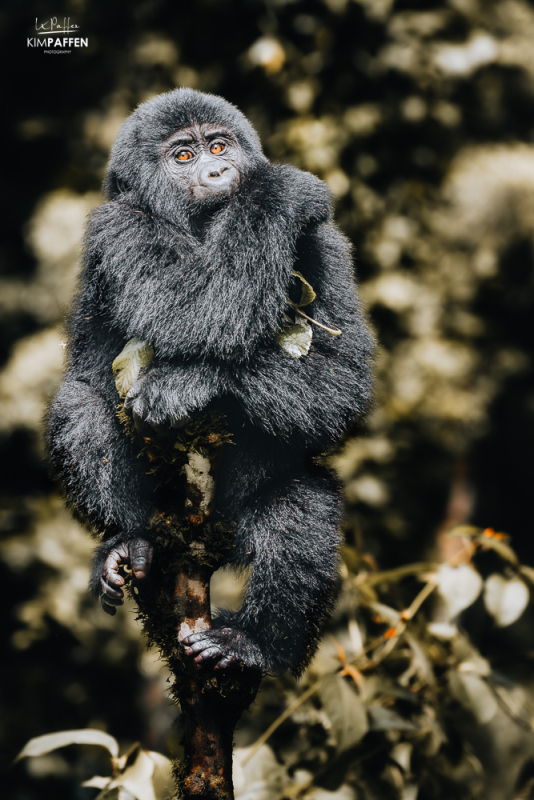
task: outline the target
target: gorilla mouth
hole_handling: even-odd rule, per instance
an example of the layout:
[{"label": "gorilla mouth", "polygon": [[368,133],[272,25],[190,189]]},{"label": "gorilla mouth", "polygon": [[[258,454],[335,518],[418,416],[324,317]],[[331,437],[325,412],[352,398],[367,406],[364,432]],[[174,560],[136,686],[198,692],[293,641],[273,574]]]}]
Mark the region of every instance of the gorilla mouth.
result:
[{"label": "gorilla mouth", "polygon": [[237,187],[239,181],[224,179],[219,181],[214,181],[208,185],[204,183],[199,183],[191,189],[192,195],[194,199],[199,200],[219,199],[224,196],[232,194]]},{"label": "gorilla mouth", "polygon": [[198,176],[198,182],[194,189],[199,189],[202,194],[228,192],[237,187],[239,180],[239,174],[237,170],[232,167],[226,167],[221,170],[213,171],[212,173],[204,171]]},{"label": "gorilla mouth", "polygon": [[206,195],[218,193],[227,192],[234,188],[235,182],[231,180],[222,180],[208,184],[204,183],[199,183],[193,190],[194,192],[202,195]]}]

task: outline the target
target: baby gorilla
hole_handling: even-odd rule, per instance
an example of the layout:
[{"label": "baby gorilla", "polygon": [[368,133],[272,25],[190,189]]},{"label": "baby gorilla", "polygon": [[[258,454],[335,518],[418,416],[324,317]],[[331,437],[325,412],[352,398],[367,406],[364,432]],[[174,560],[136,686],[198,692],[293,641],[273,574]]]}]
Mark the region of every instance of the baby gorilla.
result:
[{"label": "baby gorilla", "polygon": [[108,201],[93,212],[86,235],[79,294],[69,321],[68,370],[49,414],[49,453],[73,506],[103,538],[95,557],[92,584],[109,614],[123,601],[124,566],[143,581],[156,555],[149,522],[160,497],[153,477],[115,415],[118,399],[111,364],[132,337],[151,344],[154,355],[126,396],[125,405],[139,430],[154,428],[163,437],[213,408],[224,412],[234,445],[224,445],[216,483],[215,509],[236,524],[235,540],[227,563],[251,569],[247,592],[239,612],[220,611],[211,630],[187,637],[188,655],[221,669],[241,663],[269,672],[301,671],[312,655],[331,604],[337,577],[340,501],[337,483],[312,457],[336,444],[356,415],[363,415],[369,402],[373,343],[362,315],[355,288],[349,244],[333,223],[329,194],[320,180],[291,166],[271,164],[263,155],[258,137],[245,116],[223,99],[183,88],[157,97],[140,106],[126,121],[114,145],[104,186]]}]

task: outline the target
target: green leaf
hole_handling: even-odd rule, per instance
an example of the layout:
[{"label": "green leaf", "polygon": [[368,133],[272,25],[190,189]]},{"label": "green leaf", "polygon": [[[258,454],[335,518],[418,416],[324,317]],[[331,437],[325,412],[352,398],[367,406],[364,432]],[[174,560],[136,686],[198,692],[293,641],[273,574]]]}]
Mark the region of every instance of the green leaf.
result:
[{"label": "green leaf", "polygon": [[151,362],[154,356],[154,351],[151,345],[136,338],[132,338],[127,343],[121,352],[113,362],[112,367],[115,378],[115,384],[120,397],[124,398],[139,376],[141,370]]},{"label": "green leaf", "polygon": [[152,780],[155,764],[153,760],[139,747],[134,762],[125,769],[114,782],[113,785],[121,786],[133,795],[138,800],[158,800],[155,793]]},{"label": "green leaf", "polygon": [[304,320],[286,327],[275,336],[275,341],[291,356],[295,358],[299,358],[304,355],[307,355],[310,348],[313,334],[311,326]]},{"label": "green leaf", "polygon": [[119,775],[113,778],[96,776],[82,784],[82,786],[103,789],[96,800],[128,800],[133,797],[137,800],[166,800],[172,794],[174,787],[171,761],[161,754],[153,751],[143,751],[138,743],[119,759]]},{"label": "green leaf", "polygon": [[491,686],[493,690],[499,698],[501,706],[505,709],[509,716],[522,725],[528,728],[532,728],[531,721],[531,715],[529,709],[529,703],[526,693],[521,687],[514,684],[510,685],[503,685],[493,678]]},{"label": "green leaf", "polygon": [[119,750],[118,744],[115,738],[100,730],[94,729],[80,729],[74,730],[62,731],[37,737],[29,740],[17,757],[16,761],[26,757],[39,756],[44,755],[56,749],[73,744],[86,744],[103,746],[109,751],[112,757],[117,757]]},{"label": "green leaf", "polygon": [[175,787],[172,771],[172,763],[170,759],[160,753],[153,751],[147,751],[147,755],[151,758],[155,765],[152,777],[152,781],[155,795],[158,800],[165,800],[170,797]]},{"label": "green leaf", "polygon": [[284,768],[278,763],[271,748],[264,743],[250,760],[243,765],[243,761],[248,757],[251,747],[235,749],[233,757],[233,780],[236,797],[240,800],[279,800],[286,777]]},{"label": "green leaf", "polygon": [[524,611],[529,601],[529,591],[525,583],[518,576],[508,580],[496,572],[487,578],[484,591],[484,601],[487,609],[499,627],[506,627],[516,621]]},{"label": "green leaf", "polygon": [[498,709],[498,705],[493,692],[484,679],[473,673],[452,671],[449,675],[449,686],[452,694],[458,702],[473,713],[475,717],[480,724],[484,724],[490,721],[496,713]]},{"label": "green leaf", "polygon": [[94,777],[81,783],[82,788],[83,787],[103,789],[107,788],[111,781],[111,778],[107,777],[99,776],[94,776]]},{"label": "green leaf", "polygon": [[433,622],[428,624],[427,625],[427,631],[438,640],[443,641],[448,641],[454,638],[458,633],[458,629],[456,625],[448,622]]},{"label": "green leaf", "polygon": [[[428,684],[435,684],[435,678],[431,662],[424,648],[416,636],[406,632],[405,638],[409,645],[412,654],[410,667],[406,672],[416,674],[418,678]],[[402,686],[407,686],[408,682],[401,682],[400,677],[398,679]]]},{"label": "green leaf", "polygon": [[462,672],[467,672],[474,673],[480,676],[489,676],[491,672],[491,666],[488,660],[483,657],[466,635],[458,632],[451,642],[451,648],[453,656],[458,664],[458,670]]},{"label": "green leaf", "polygon": [[473,567],[467,564],[461,564],[456,567],[452,567],[445,564],[438,569],[438,591],[447,604],[450,619],[454,619],[460,612],[474,603],[480,593],[483,583],[481,576]]},{"label": "green leaf", "polygon": [[108,800],[108,794],[118,790],[118,799],[122,798],[121,791],[139,800],[166,800],[173,788],[171,762],[164,756],[158,753],[142,750],[139,744],[135,744],[127,754],[124,765],[117,777],[111,779],[103,791],[101,800]]},{"label": "green leaf", "polygon": [[304,277],[301,273],[297,271],[293,271],[292,275],[300,279],[303,285],[299,302],[294,304],[295,306],[299,307],[303,307],[312,303],[316,298],[316,294],[308,281]]},{"label": "green leaf", "polygon": [[339,752],[349,749],[358,743],[368,731],[369,725],[365,708],[360,698],[344,679],[337,674],[330,673],[322,677],[319,693],[326,712],[331,722],[334,733],[336,737]]},{"label": "green leaf", "polygon": [[417,730],[417,726],[402,717],[394,710],[380,706],[373,705],[368,707],[369,719],[369,729],[374,731],[381,730],[399,730],[412,731]]},{"label": "green leaf", "polygon": [[459,524],[452,527],[446,531],[447,535],[453,536],[457,536],[469,538],[474,538],[478,536],[483,533],[483,528],[471,525],[465,524]]},{"label": "green leaf", "polygon": [[517,567],[519,563],[517,556],[511,547],[503,541],[497,539],[482,535],[477,540],[484,549],[490,549],[496,552],[503,560],[507,561]]}]

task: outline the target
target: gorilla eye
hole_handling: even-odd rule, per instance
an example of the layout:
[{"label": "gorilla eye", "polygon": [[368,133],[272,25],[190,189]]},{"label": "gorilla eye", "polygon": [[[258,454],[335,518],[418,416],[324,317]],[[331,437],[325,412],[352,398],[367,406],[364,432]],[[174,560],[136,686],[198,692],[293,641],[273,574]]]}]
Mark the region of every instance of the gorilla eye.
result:
[{"label": "gorilla eye", "polygon": [[212,144],[210,148],[210,152],[213,154],[219,154],[224,151],[226,147],[223,143],[219,142],[215,142],[217,143]]},{"label": "gorilla eye", "polygon": [[193,158],[193,154],[188,150],[181,150],[177,152],[176,157],[177,160],[182,161],[191,160],[189,159]]}]

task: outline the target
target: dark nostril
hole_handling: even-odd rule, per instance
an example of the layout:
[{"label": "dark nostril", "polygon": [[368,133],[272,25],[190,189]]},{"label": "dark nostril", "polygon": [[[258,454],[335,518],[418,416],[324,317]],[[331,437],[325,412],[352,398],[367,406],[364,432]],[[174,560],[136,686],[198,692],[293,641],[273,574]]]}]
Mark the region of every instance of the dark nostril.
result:
[{"label": "dark nostril", "polygon": [[224,171],[225,173],[225,171],[229,168],[225,166],[221,166],[221,167],[208,173],[208,178],[213,178],[220,177]]}]

